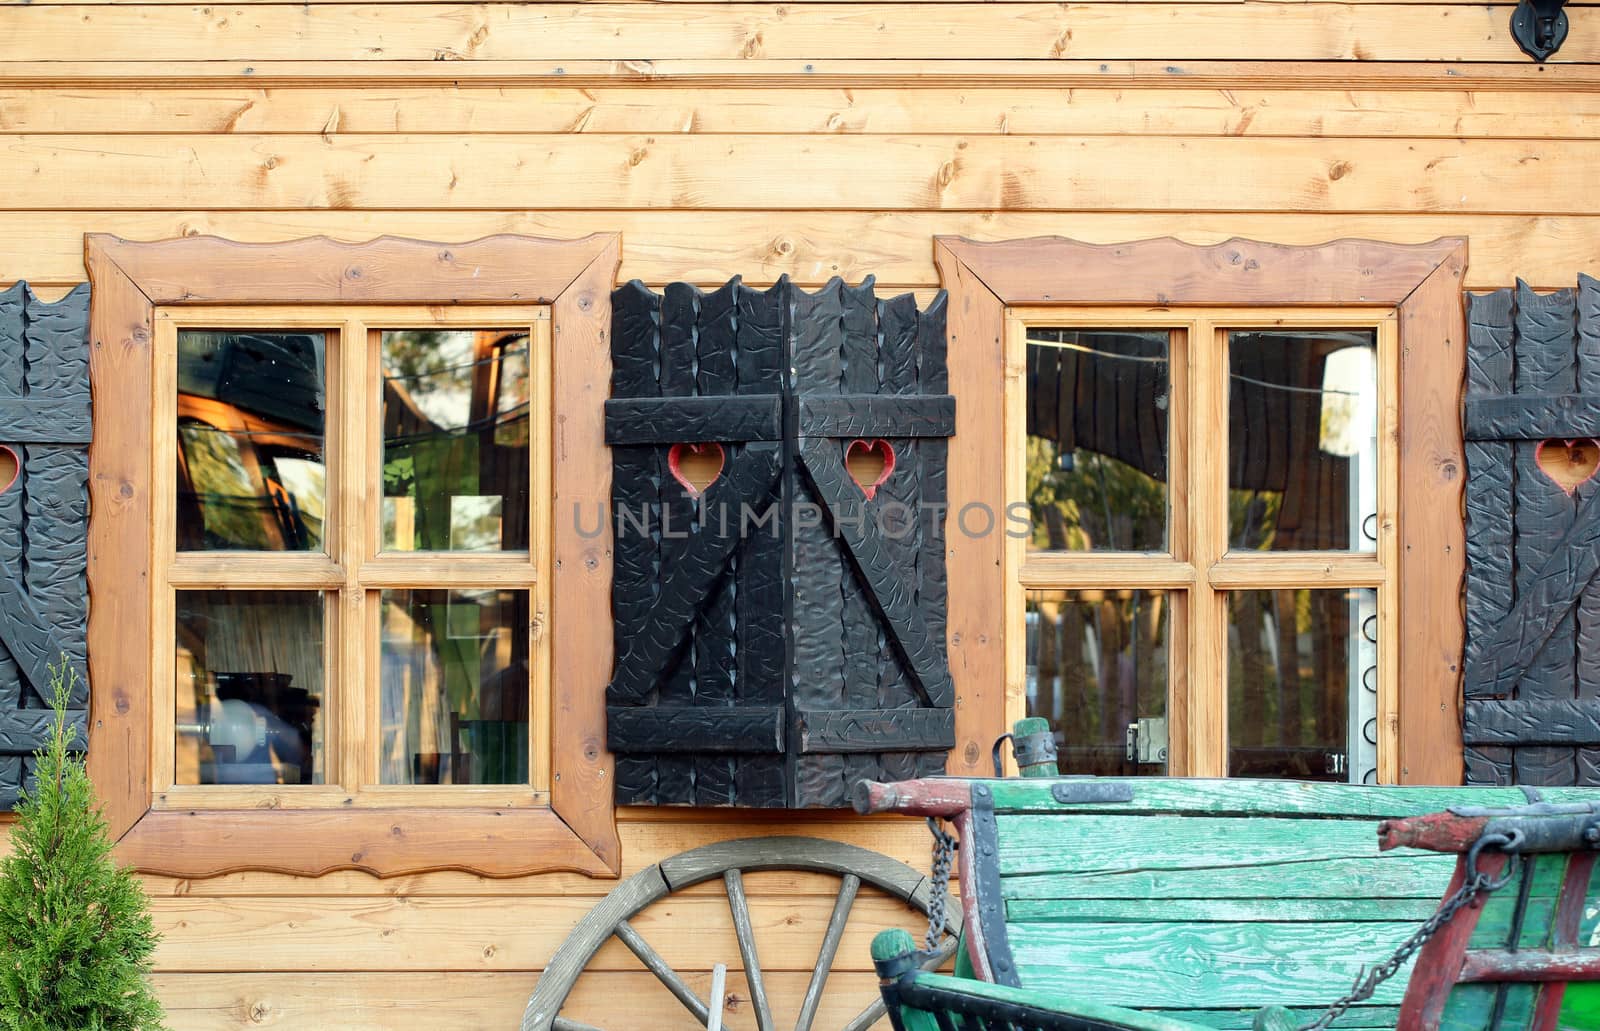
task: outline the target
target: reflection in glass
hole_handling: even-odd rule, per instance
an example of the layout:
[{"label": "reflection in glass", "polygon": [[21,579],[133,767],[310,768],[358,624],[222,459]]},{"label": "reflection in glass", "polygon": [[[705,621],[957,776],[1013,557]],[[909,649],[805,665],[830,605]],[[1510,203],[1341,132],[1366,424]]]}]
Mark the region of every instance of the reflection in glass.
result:
[{"label": "reflection in glass", "polygon": [[[1168,691],[1168,653],[1169,597],[1165,592],[1138,590],[1034,590],[1026,593],[1027,714],[1048,719],[1057,732],[1060,770],[1065,774],[1165,774],[1168,765],[1164,744]],[[1128,727],[1144,719],[1149,763],[1127,758]]]},{"label": "reflection in glass", "polygon": [[1227,595],[1228,639],[1229,776],[1361,781],[1369,764],[1376,768],[1376,591],[1371,589],[1233,591]]},{"label": "reflection in glass", "polygon": [[381,704],[382,734],[381,784],[526,784],[529,780],[529,594],[525,591],[467,590],[394,590],[382,592]]},{"label": "reflection in glass", "polygon": [[1167,551],[1168,495],[1167,487],[1169,383],[1168,331],[1089,330],[1030,328],[1027,333],[1026,485],[1031,521],[1030,549],[1058,551]]},{"label": "reflection in glass", "polygon": [[1375,334],[1369,330],[1230,332],[1229,547],[1236,550],[1322,550],[1375,551],[1377,536],[1377,373]]},{"label": "reflection in glass", "polygon": [[529,435],[529,337],[511,330],[394,330],[381,333],[383,376],[383,549],[405,551],[495,551],[528,549]]},{"label": "reflection in glass", "polygon": [[326,757],[323,711],[323,597],[314,591],[213,591],[181,590],[176,592],[176,755],[175,784],[324,784]]},{"label": "reflection in glass", "polygon": [[326,496],[326,473],[324,464],[326,335],[319,332],[227,331],[179,330],[177,341],[177,550],[251,550],[298,551],[322,549]]}]

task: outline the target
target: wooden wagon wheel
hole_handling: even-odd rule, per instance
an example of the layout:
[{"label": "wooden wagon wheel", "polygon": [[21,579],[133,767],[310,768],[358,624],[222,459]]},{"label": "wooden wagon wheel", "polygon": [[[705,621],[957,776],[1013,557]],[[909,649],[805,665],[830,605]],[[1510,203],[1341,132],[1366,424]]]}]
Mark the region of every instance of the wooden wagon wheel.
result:
[{"label": "wooden wagon wheel", "polygon": [[[629,922],[633,917],[665,896],[699,883],[721,878],[740,955],[729,959],[729,967],[742,966],[758,1031],[777,1031],[764,983],[742,875],[757,871],[791,870],[838,876],[840,884],[819,953],[794,1026],[795,1031],[810,1031],[859,887],[866,883],[902,900],[915,912],[927,914],[929,876],[887,856],[844,843],[806,837],[766,837],[734,840],[708,845],[668,858],[626,880],[594,907],[557,950],[539,980],[524,1015],[521,1031],[599,1031],[591,1026],[560,1013],[578,979],[600,948],[613,936],[632,952],[702,1026],[708,1022],[708,1006]],[[842,1031],[863,1031],[886,1017],[882,999],[875,994]],[[928,967],[933,968],[954,953],[960,922],[958,906],[947,910],[946,927],[950,933]]]}]

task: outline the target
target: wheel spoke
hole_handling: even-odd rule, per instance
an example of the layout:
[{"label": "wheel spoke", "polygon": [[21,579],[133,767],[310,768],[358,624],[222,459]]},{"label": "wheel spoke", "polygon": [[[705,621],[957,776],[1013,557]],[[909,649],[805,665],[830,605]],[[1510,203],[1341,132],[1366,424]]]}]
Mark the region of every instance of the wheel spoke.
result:
[{"label": "wheel spoke", "polygon": [[844,1031],[862,1031],[876,1024],[886,1016],[887,1009],[884,1001],[880,995],[872,1001],[868,1006],[845,1026]]},{"label": "wheel spoke", "polygon": [[600,1029],[573,1019],[557,1015],[551,1025],[552,1031],[600,1031]]},{"label": "wheel spoke", "polygon": [[740,869],[729,869],[724,875],[725,888],[747,982],[759,1031],[775,1031],[759,962],[754,934]]},{"label": "wheel spoke", "polygon": [[709,1021],[708,1007],[685,982],[627,921],[621,921],[616,928],[616,935],[624,944],[695,1017],[704,1027]]},{"label": "wheel spoke", "polygon": [[802,1003],[795,1031],[810,1031],[814,1018],[852,907],[861,883],[860,878],[853,874],[846,874],[842,881],[811,978]]}]

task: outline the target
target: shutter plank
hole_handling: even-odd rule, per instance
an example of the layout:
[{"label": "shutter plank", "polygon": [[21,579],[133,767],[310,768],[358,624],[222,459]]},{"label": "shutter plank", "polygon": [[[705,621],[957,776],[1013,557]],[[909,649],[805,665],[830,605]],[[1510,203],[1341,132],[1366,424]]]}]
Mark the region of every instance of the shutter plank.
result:
[{"label": "shutter plank", "polygon": [[[696,688],[694,652],[696,643],[698,614],[729,551],[718,551],[715,564],[698,566],[696,577],[674,580],[671,575],[703,535],[695,526],[699,505],[697,499],[672,476],[668,462],[669,449],[660,449],[662,529],[661,562],[664,595],[677,590],[690,592],[675,599],[665,599],[675,613],[687,615],[683,636],[673,650],[658,655],[659,682],[658,705],[692,705]],[[689,283],[675,282],[664,287],[661,305],[661,393],[663,398],[687,398],[695,394],[696,334],[701,292]],[[695,801],[693,759],[672,755],[657,756],[657,804],[688,804]]]},{"label": "shutter plank", "polygon": [[[843,641],[845,660],[845,709],[871,709],[878,705],[878,690],[885,666],[895,661],[883,646],[882,633],[868,597],[868,591],[852,564],[846,559],[836,538],[834,566],[839,578],[842,600]],[[835,392],[855,396],[877,394],[879,387],[877,324],[873,277],[869,277],[859,286],[842,288],[841,348],[842,356],[841,381]],[[851,753],[845,756],[845,791],[859,781],[881,779],[882,771],[876,756]],[[875,518],[875,508],[858,486],[850,500],[856,517],[866,522]],[[833,442],[841,450],[849,445],[851,437]],[[873,433],[863,438],[870,442],[881,434]]]},{"label": "shutter plank", "polygon": [[[1600,699],[1600,584],[1591,578],[1578,600],[1575,619],[1576,694],[1579,699]],[[1577,349],[1577,390],[1592,397],[1600,394],[1600,281],[1579,274],[1576,298]],[[1578,785],[1600,786],[1600,746],[1600,741],[1577,749]],[[1600,492],[1600,484],[1592,480],[1579,487],[1576,493],[1579,504],[1583,504]],[[1600,411],[1592,424],[1600,432]]]},{"label": "shutter plank", "polygon": [[[760,527],[752,523],[740,529],[745,538],[735,572],[737,585],[735,603],[741,645],[734,697],[740,705],[785,705],[787,661],[784,543],[777,521],[783,494],[776,479],[767,490],[748,499],[756,520],[770,514],[774,521]],[[785,278],[763,293],[741,286],[736,295],[738,304],[737,393],[742,394],[782,393],[789,364],[786,326],[788,282]],[[788,762],[784,757],[743,756],[738,763],[738,804],[755,807],[780,807],[787,804]],[[746,453],[776,469],[785,463],[782,443],[752,443],[744,445]]]},{"label": "shutter plank", "polygon": [[[24,334],[26,285],[19,282],[0,294],[0,398],[21,400],[24,390],[25,374]],[[22,569],[23,542],[22,535],[22,515],[24,491],[15,483],[12,488],[0,494],[0,563],[11,569]],[[0,641],[0,710],[20,707],[31,694],[21,668],[4,643]],[[14,793],[20,783],[20,764],[12,768],[0,768],[0,795],[10,788]],[[13,447],[19,460],[25,457],[22,449]],[[14,778],[7,778],[6,769],[11,769]],[[12,443],[7,435],[0,442]],[[7,808],[12,802],[0,800]]]},{"label": "shutter plank", "polygon": [[[616,447],[612,449],[614,555],[613,606],[618,644],[640,638],[658,596],[657,564],[659,547],[653,528],[659,521],[659,488],[657,449],[650,447]],[[658,397],[659,298],[636,279],[612,292],[612,397],[625,399]],[[656,773],[653,758],[620,753],[615,760],[615,797],[619,804],[648,804],[655,800]],[[620,667],[622,648],[617,653]]]},{"label": "shutter plank", "polygon": [[[1573,337],[1574,291],[1565,290],[1541,297],[1520,280],[1516,286],[1515,385],[1517,392],[1550,393],[1572,392],[1576,387],[1576,363]],[[1574,501],[1539,469],[1536,461],[1537,443],[1514,443],[1516,462],[1515,484],[1516,520],[1514,551],[1518,595],[1533,590],[1539,573],[1559,547],[1573,519]],[[1531,701],[1555,701],[1572,697],[1575,668],[1575,617],[1569,610],[1557,619],[1542,649],[1533,659],[1518,685],[1517,698]],[[1517,782],[1534,785],[1573,783],[1576,778],[1576,756],[1571,749],[1537,746],[1518,748],[1512,762]]]},{"label": "shutter plank", "polygon": [[[919,546],[917,510],[921,497],[921,440],[907,437],[892,440],[898,457],[895,472],[879,489],[878,525],[887,554],[901,568],[911,572],[909,587],[915,592],[915,564]],[[916,337],[918,314],[914,295],[903,294],[879,304],[883,400],[917,401],[918,379]],[[915,708],[918,702],[914,687],[892,647],[881,644],[882,664],[876,703],[883,709]],[[878,758],[883,780],[911,779],[918,773],[915,750],[883,752]],[[953,432],[954,405],[951,401],[951,428]]]},{"label": "shutter plank", "polygon": [[[917,560],[916,594],[918,608],[924,614],[929,638],[936,642],[942,655],[945,651],[947,584],[945,557],[948,441],[937,437],[919,442],[919,459],[923,501],[935,504],[938,509],[919,509],[919,546]],[[946,326],[947,295],[942,289],[920,314],[917,329],[919,388],[923,394],[943,394],[949,391]],[[941,775],[945,769],[945,754],[929,752],[917,756],[917,776]]]},{"label": "shutter plank", "polygon": [[[734,679],[737,667],[735,578],[732,568],[719,577],[696,620],[694,664],[696,687],[693,701],[696,707],[711,707],[713,713],[700,716],[710,727],[732,729],[729,721],[737,713],[757,710],[735,710]],[[700,298],[696,344],[696,391],[700,398],[727,407],[736,387],[735,324],[737,281],[731,281],[716,291]],[[737,802],[736,760],[724,755],[704,755],[694,759],[695,800],[698,805],[730,805]],[[715,532],[739,535],[736,522],[728,524],[730,502],[736,512],[739,499],[731,499],[710,512]],[[726,457],[741,455],[744,444],[723,444]],[[710,747],[696,751],[710,752],[770,749]],[[735,549],[729,564],[736,569],[739,553]],[[730,733],[727,737],[745,741],[749,735]],[[730,434],[721,439],[738,439],[742,434]],[[782,718],[769,714],[768,723]],[[781,735],[776,750],[781,752]]]}]

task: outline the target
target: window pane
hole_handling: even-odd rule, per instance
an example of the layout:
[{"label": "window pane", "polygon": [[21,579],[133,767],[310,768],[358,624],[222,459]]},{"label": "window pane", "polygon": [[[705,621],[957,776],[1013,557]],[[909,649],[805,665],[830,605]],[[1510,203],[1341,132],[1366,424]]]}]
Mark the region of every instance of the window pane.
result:
[{"label": "window pane", "polygon": [[1027,333],[1026,484],[1032,524],[1028,547],[1038,550],[1166,552],[1167,548],[1168,490],[1169,332],[1030,328]]},{"label": "window pane", "polygon": [[176,525],[178,550],[317,550],[322,548],[327,484],[324,462],[326,335],[318,332],[222,331],[180,330],[177,345],[177,476]]},{"label": "window pane", "polygon": [[1227,595],[1228,643],[1229,774],[1235,776],[1376,782],[1377,646],[1376,591],[1371,589],[1239,591]]},{"label": "window pane", "polygon": [[383,549],[403,551],[481,551],[528,549],[529,439],[529,337],[513,330],[405,330],[382,332],[383,394]]},{"label": "window pane", "polygon": [[465,590],[395,590],[382,592],[381,698],[382,702],[382,784],[528,784],[529,632],[529,594],[525,591]]},{"label": "window pane", "polygon": [[1377,371],[1375,334],[1371,331],[1311,331],[1236,332],[1230,333],[1230,451],[1229,547],[1238,550],[1375,550],[1377,537]]},{"label": "window pane", "polygon": [[[1164,591],[1036,590],[1027,592],[1027,715],[1046,718],[1057,731],[1061,772],[1073,774],[1165,774],[1167,767],[1168,631],[1171,599]],[[1128,726],[1139,723],[1143,732],[1144,760],[1127,758]]]},{"label": "window pane", "polygon": [[324,784],[326,767],[323,672],[323,597],[313,591],[211,591],[181,590],[176,592],[176,759],[175,784]]}]

